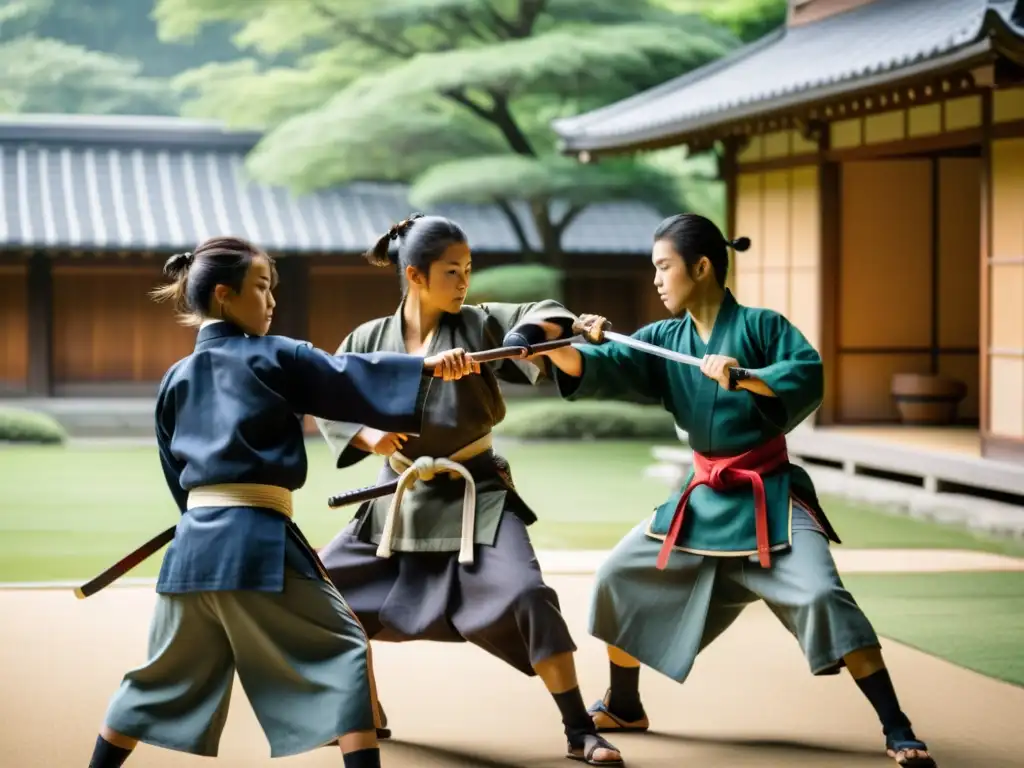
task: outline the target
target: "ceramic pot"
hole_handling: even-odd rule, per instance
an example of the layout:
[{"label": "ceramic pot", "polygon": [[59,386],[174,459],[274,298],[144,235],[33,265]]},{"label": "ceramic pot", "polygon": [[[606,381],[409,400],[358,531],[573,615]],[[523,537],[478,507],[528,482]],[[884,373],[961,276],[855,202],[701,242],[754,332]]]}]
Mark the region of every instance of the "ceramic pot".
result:
[{"label": "ceramic pot", "polygon": [[931,425],[949,425],[955,423],[959,403],[966,397],[967,389],[963,382],[942,375],[901,373],[893,376],[891,387],[891,393],[902,422],[906,424]]}]

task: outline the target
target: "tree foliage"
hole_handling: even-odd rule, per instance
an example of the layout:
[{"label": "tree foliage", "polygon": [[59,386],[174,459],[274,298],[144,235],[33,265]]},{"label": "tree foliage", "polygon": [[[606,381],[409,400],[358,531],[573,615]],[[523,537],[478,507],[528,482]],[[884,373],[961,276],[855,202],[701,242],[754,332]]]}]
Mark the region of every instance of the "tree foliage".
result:
[{"label": "tree foliage", "polygon": [[[8,0],[0,4],[0,111],[74,113],[176,114],[179,100],[164,78],[170,72],[205,61],[187,46],[157,46],[155,24],[148,16],[151,4],[145,0],[127,3],[122,0]],[[215,30],[204,35],[201,43],[205,57],[227,53]]]},{"label": "tree foliage", "polygon": [[165,81],[140,76],[139,63],[52,39],[42,39],[27,35],[8,40],[0,40],[0,112],[109,114],[113,113],[172,114],[176,106],[173,95]]},{"label": "tree foliage", "polygon": [[[254,176],[303,191],[368,178],[411,181],[416,204],[484,201],[500,205],[517,231],[523,230],[512,201],[524,201],[549,257],[559,253],[559,237],[576,213],[590,203],[627,198],[679,205],[678,185],[654,165],[629,160],[589,168],[555,156],[550,118],[617,100],[717,58],[739,44],[733,33],[699,16],[673,13],[650,0],[351,0],[158,0],[155,13],[162,40],[185,40],[217,21],[237,25],[236,44],[252,56],[244,62],[206,67],[176,80],[191,113],[218,116],[232,124],[270,129],[248,161]],[[556,200],[568,205],[568,213],[556,216]]]},{"label": "tree foliage", "polygon": [[593,203],[616,199],[622,200],[644,198],[647,202],[667,210],[674,202],[674,189],[657,170],[625,160],[611,160],[594,165],[583,165],[573,159],[559,156],[533,157],[508,153],[494,156],[478,156],[437,165],[419,177],[412,191],[412,203],[422,206],[461,201],[472,203],[493,203],[506,198],[508,189],[514,189],[525,199],[562,200],[581,208]]},{"label": "tree foliage", "polygon": [[655,0],[659,4],[669,10],[679,12],[699,12],[707,18],[727,27],[744,42],[752,42],[770,33],[785,23],[788,7],[788,0]]}]

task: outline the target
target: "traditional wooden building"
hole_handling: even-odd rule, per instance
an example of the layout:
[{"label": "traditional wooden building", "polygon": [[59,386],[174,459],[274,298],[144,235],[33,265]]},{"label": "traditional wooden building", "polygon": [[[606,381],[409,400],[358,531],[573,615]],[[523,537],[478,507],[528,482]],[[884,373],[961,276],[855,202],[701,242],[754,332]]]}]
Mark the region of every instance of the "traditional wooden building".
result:
[{"label": "traditional wooden building", "polygon": [[[162,263],[172,253],[193,248],[204,236],[233,233],[256,241],[277,256],[281,279],[273,332],[308,339],[329,351],[358,323],[392,311],[400,295],[395,274],[368,266],[358,256],[395,222],[411,213],[404,185],[361,183],[302,196],[248,180],[243,160],[260,135],[227,131],[218,124],[180,119],[121,117],[3,116],[0,127],[0,396],[149,396],[170,364],[191,351],[195,331],[177,326],[168,307],[152,303],[146,293],[161,282]],[[650,236],[661,216],[642,204],[623,203],[591,206],[570,224],[562,240],[567,254],[567,303],[608,314],[625,327],[635,327],[649,320]],[[496,207],[456,205],[435,210],[462,223],[474,247],[477,268],[520,260],[520,242],[508,219]],[[540,241],[523,209],[518,223],[536,248]]]},{"label": "traditional wooden building", "polygon": [[588,163],[608,154],[683,145],[696,152],[718,147],[728,191],[728,222],[732,236],[751,236],[754,248],[736,257],[732,281],[740,300],[786,313],[821,351],[827,372],[827,395],[816,419],[820,425],[893,422],[942,399],[959,399],[959,418],[979,426],[983,456],[1024,461],[1024,4],[1013,0],[791,0],[786,26],[721,60],[624,101],[554,124],[566,150]]}]

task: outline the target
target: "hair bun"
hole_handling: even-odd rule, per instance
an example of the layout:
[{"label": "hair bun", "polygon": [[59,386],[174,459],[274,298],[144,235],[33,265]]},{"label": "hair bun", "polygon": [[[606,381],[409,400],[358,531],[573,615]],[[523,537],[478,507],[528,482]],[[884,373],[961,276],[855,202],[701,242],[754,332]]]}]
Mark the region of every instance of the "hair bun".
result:
[{"label": "hair bun", "polygon": [[194,257],[192,252],[183,252],[171,256],[165,263],[163,270],[164,274],[169,277],[175,279],[190,267],[193,262]]},{"label": "hair bun", "polygon": [[744,236],[727,242],[727,244],[734,250],[738,252],[746,251],[750,248],[751,242],[749,238]]},{"label": "hair bun", "polygon": [[413,213],[412,215],[392,226],[387,232],[389,240],[395,240],[405,235],[417,219],[423,218],[424,214],[420,213]]}]

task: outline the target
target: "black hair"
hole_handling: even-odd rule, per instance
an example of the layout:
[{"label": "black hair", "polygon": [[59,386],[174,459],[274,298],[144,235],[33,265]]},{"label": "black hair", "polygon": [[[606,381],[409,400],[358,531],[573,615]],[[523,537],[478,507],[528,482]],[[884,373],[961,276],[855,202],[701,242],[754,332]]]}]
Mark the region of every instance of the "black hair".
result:
[{"label": "black hair", "polygon": [[742,237],[728,241],[713,222],[703,216],[688,213],[675,215],[662,221],[654,232],[654,241],[668,240],[687,266],[691,268],[697,264],[702,256],[706,256],[712,266],[716,280],[720,286],[724,287],[728,271],[727,246],[738,252],[746,251],[751,245],[750,238]]},{"label": "black hair", "polygon": [[404,220],[392,226],[364,255],[367,261],[375,266],[387,267],[394,266],[403,278],[406,266],[413,266],[427,277],[430,265],[441,257],[451,245],[467,243],[467,236],[460,226],[449,219],[438,216],[425,216],[421,213],[414,213]]},{"label": "black hair", "polygon": [[165,262],[163,272],[172,282],[151,291],[150,296],[156,301],[169,301],[173,303],[176,313],[183,324],[197,326],[208,316],[212,297],[217,284],[224,284],[237,293],[241,290],[244,279],[254,259],[259,257],[266,258],[270,264],[272,287],[276,287],[278,276],[274,261],[259,247],[244,239],[232,237],[214,237],[201,242],[194,251],[175,254]]}]

